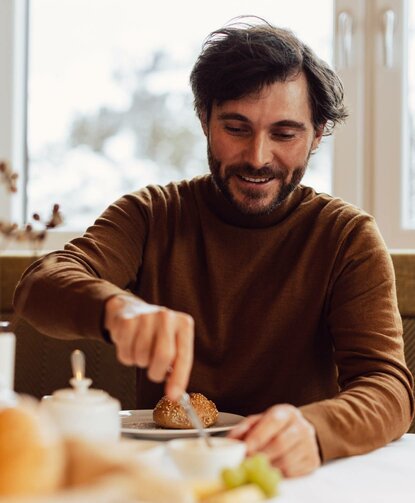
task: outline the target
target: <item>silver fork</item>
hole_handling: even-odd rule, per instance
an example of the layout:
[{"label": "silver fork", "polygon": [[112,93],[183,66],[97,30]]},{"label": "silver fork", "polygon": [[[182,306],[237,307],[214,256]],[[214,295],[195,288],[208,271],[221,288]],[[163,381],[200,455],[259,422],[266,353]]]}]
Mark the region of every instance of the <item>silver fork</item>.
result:
[{"label": "silver fork", "polygon": [[200,419],[191,403],[189,395],[187,392],[183,392],[179,400],[180,405],[182,406],[186,413],[190,421],[194,427],[197,431],[200,438],[203,439],[206,444],[209,448],[212,447],[212,443],[210,437],[206,431]]}]

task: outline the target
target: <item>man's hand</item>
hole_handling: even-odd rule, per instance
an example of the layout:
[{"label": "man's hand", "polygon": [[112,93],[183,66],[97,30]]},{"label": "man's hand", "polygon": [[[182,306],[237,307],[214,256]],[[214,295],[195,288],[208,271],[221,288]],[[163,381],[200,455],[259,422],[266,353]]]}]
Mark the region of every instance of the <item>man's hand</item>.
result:
[{"label": "man's hand", "polygon": [[298,408],[287,404],[281,404],[269,408],[266,412],[248,417],[230,432],[229,437],[244,440],[247,444],[248,454],[259,452],[266,454],[273,465],[279,468],[286,477],[292,477],[304,475],[316,469],[321,464],[318,445],[314,427],[303,416]]},{"label": "man's hand", "polygon": [[194,319],[189,315],[146,303],[129,295],[120,295],[110,298],[105,305],[105,328],[109,331],[111,338],[114,343],[119,361],[126,365],[136,365],[142,368],[148,368],[148,376],[150,380],[157,382],[166,381],[166,394],[172,400],[177,400],[187,386],[193,361]]}]

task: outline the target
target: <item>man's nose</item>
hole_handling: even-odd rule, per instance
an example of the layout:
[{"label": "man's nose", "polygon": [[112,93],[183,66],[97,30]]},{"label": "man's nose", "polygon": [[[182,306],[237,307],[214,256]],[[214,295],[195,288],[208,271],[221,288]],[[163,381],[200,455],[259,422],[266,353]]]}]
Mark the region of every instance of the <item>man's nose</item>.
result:
[{"label": "man's nose", "polygon": [[269,138],[265,135],[258,134],[252,137],[249,142],[246,149],[246,161],[250,163],[253,167],[260,168],[264,166],[272,163],[273,159],[273,155],[272,146]]}]

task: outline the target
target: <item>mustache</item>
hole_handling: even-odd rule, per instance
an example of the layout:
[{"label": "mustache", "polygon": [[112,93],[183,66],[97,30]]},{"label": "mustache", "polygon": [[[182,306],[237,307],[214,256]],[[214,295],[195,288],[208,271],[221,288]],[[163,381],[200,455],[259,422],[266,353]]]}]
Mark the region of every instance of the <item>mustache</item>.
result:
[{"label": "mustache", "polygon": [[256,168],[249,163],[242,163],[240,164],[235,164],[227,166],[225,170],[225,177],[228,178],[237,175],[246,177],[269,178],[274,178],[283,180],[287,177],[287,172],[284,168],[279,168],[266,165],[260,168]]}]

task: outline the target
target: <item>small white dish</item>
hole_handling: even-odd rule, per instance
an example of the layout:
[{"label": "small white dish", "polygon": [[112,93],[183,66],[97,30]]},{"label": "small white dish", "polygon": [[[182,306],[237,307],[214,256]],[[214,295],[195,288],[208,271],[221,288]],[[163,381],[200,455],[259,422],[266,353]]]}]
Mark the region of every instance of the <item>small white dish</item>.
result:
[{"label": "small white dish", "polygon": [[171,440],[167,444],[168,453],[183,477],[189,479],[218,479],[223,468],[232,468],[238,466],[244,459],[246,452],[246,444],[241,441],[224,437],[210,437],[212,447],[207,446],[203,439],[197,438],[188,438]]},{"label": "small white dish", "polygon": [[157,441],[147,440],[134,440],[122,438],[119,442],[124,453],[133,459],[146,464],[158,464],[162,462],[166,449],[165,444]]}]

